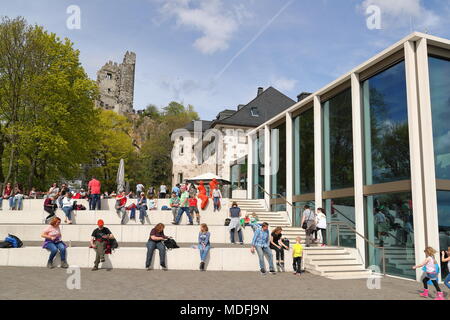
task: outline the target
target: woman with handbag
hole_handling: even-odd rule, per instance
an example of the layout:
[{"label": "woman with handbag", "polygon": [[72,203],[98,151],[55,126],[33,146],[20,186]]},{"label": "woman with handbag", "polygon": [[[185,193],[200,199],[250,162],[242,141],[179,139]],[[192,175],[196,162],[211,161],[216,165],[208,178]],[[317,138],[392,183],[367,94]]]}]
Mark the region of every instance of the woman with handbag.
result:
[{"label": "woman with handbag", "polygon": [[284,272],[285,271],[284,264],[284,250],[289,250],[289,249],[283,242],[282,232],[282,228],[281,227],[277,227],[272,231],[270,239],[270,249],[275,250],[276,254],[276,263],[278,271],[278,272],[282,271]]},{"label": "woman with handbag", "polygon": [[306,247],[310,247],[311,237],[313,232],[316,228],[316,215],[314,211],[310,210],[310,209],[309,205],[305,205],[302,217],[302,221],[301,224],[306,233]]},{"label": "woman with handbag", "polygon": [[166,248],[163,241],[170,238],[164,235],[164,231],[165,225],[159,222],[151,231],[147,245],[146,268],[148,271],[151,270],[151,264],[154,250],[158,248],[160,259],[160,265],[165,272],[167,269],[165,262],[165,258]]}]

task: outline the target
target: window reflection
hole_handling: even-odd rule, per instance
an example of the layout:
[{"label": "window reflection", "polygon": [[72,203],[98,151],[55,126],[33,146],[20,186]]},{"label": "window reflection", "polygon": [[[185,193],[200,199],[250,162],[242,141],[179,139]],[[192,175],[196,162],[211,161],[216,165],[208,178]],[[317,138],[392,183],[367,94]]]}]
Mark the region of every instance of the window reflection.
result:
[{"label": "window reflection", "polygon": [[310,193],[314,193],[314,113],[312,108],[294,118],[293,123],[293,141],[294,153],[293,157],[294,185],[294,194],[297,195]]},{"label": "window reflection", "polygon": [[[271,191],[273,199],[280,198],[279,195],[286,197],[286,124],[284,123],[271,130]],[[272,205],[272,211],[286,211],[286,204],[282,203],[280,204]]]},{"label": "window reflection", "polygon": [[329,199],[325,200],[325,209],[327,217],[327,222],[330,223],[328,229],[330,244],[336,246],[356,248],[356,235],[354,231],[355,229],[355,206],[354,197],[345,198]]}]

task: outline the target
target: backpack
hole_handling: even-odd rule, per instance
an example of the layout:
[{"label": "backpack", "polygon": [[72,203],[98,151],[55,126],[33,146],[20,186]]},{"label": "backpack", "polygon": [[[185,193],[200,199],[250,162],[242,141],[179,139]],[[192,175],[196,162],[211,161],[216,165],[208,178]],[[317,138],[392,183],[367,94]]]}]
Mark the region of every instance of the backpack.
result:
[{"label": "backpack", "polygon": [[9,242],[3,241],[5,242],[0,242],[0,248],[12,248],[12,246],[11,242]]},{"label": "backpack", "polygon": [[289,239],[285,238],[282,240],[282,242],[285,246],[289,248],[290,244],[290,243]]},{"label": "backpack", "polygon": [[86,207],[84,205],[80,204],[79,204],[77,205],[76,206],[76,210],[86,210]]},{"label": "backpack", "polygon": [[170,210],[172,209],[165,205],[161,207],[161,210]]},{"label": "backpack", "polygon": [[23,242],[17,237],[13,235],[9,234],[8,235],[5,239],[5,242],[7,242],[11,243],[12,247],[15,248],[19,248],[23,246]]},{"label": "backpack", "polygon": [[171,249],[179,248],[179,247],[174,239],[170,238],[166,240],[164,240],[164,244],[166,247],[166,248],[170,250]]}]

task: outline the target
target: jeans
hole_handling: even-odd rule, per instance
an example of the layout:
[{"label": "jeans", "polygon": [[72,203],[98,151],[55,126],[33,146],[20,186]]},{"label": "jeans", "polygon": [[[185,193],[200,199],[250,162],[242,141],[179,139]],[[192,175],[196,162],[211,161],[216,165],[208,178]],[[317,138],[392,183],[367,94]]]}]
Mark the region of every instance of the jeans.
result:
[{"label": "jeans", "polygon": [[269,247],[262,247],[256,246],[256,251],[258,255],[260,268],[262,270],[266,270],[265,267],[264,256],[266,256],[268,260],[269,264],[269,269],[270,271],[274,271],[273,258],[272,253]]},{"label": "jeans", "polygon": [[301,269],[302,257],[294,257],[293,260],[293,268],[296,273],[301,273]]},{"label": "jeans", "polygon": [[64,207],[62,208],[68,220],[71,220],[71,216],[73,209],[73,207]]},{"label": "jeans", "polygon": [[213,199],[214,207],[214,211],[217,210],[219,210],[219,202],[220,198],[218,197],[214,197]]},{"label": "jeans", "polygon": [[15,206],[14,196],[10,196],[8,200],[9,200],[9,209],[12,210]]},{"label": "jeans", "polygon": [[97,207],[97,210],[101,210],[101,203],[100,194],[91,194],[90,210],[96,210]]},{"label": "jeans", "polygon": [[116,210],[116,211],[119,216],[121,216],[121,224],[125,224],[127,214],[126,211],[125,207],[122,207]]},{"label": "jeans", "polygon": [[139,212],[140,212],[139,217],[139,218],[142,224],[143,222],[144,224],[145,217],[147,216],[146,209],[147,211],[147,206],[138,206]]},{"label": "jeans", "polygon": [[184,211],[187,215],[189,220],[189,223],[193,223],[193,220],[191,214],[190,216],[189,208],[187,207],[180,207],[178,213],[178,214],[175,221],[176,224],[179,224],[181,217]]},{"label": "jeans", "polygon": [[[230,239],[231,243],[235,243],[235,228],[234,228],[230,230]],[[238,234],[239,242],[242,243],[243,243],[242,230],[243,229],[239,229]]]},{"label": "jeans", "polygon": [[200,252],[201,263],[205,261],[207,256],[210,249],[210,245],[209,244],[204,247],[202,247],[204,246],[200,244],[199,243],[198,248]]},{"label": "jeans", "polygon": [[162,241],[158,241],[158,242],[151,240],[149,240],[146,245],[147,246],[146,267],[147,268],[151,267],[152,256],[153,258],[153,253],[155,249],[158,249],[160,258],[160,265],[165,267],[165,251],[166,249]]},{"label": "jeans", "polygon": [[274,249],[276,253],[276,260],[279,261],[284,261],[284,247],[281,246],[281,249],[278,248],[272,245],[270,245],[270,247],[273,251]]},{"label": "jeans", "polygon": [[130,218],[131,220],[135,220],[136,207],[135,209],[134,207],[130,209]]},{"label": "jeans", "polygon": [[47,249],[51,252],[49,257],[48,262],[53,262],[53,260],[55,257],[58,251],[59,250],[61,258],[61,261],[66,261],[66,253],[65,244],[64,246],[63,242],[55,243],[51,242],[47,244]]},{"label": "jeans", "polygon": [[450,290],[450,272],[446,277],[444,281],[444,283]]},{"label": "jeans", "polygon": [[12,208],[16,210],[23,210],[23,196],[14,196],[16,197],[12,197],[13,201],[13,206]]}]

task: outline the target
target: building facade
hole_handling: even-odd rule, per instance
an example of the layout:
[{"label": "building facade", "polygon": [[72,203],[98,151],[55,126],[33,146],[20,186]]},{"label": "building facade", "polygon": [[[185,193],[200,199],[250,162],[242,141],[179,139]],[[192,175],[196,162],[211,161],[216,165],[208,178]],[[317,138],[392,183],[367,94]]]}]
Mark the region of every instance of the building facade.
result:
[{"label": "building facade", "polygon": [[110,61],[103,66],[97,73],[97,82],[100,93],[99,101],[96,101],[96,106],[108,110],[112,110],[119,114],[133,113],[134,86],[135,76],[136,53],[127,51],[121,64]]},{"label": "building facade", "polygon": [[450,41],[421,33],[413,33],[356,68],[249,132],[248,175],[248,193],[253,198],[264,199],[274,211],[287,211],[295,226],[300,226],[302,209],[305,204],[324,208],[327,215],[329,244],[356,248],[367,267],[372,266],[395,276],[419,279],[423,271],[410,268],[423,261],[425,247],[430,246],[438,250],[447,250],[450,242]]}]

